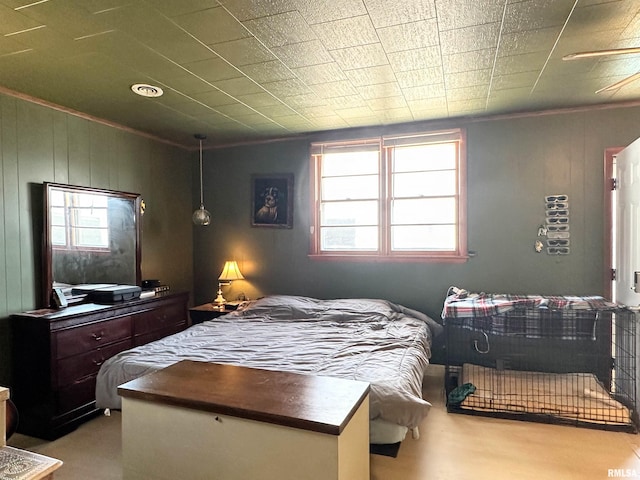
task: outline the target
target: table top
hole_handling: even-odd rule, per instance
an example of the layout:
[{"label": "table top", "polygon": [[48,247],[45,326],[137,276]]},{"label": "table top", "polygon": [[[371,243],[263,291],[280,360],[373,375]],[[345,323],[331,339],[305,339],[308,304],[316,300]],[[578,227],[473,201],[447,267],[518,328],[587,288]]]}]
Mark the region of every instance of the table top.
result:
[{"label": "table top", "polygon": [[183,360],[166,368],[131,381],[117,388],[120,396],[216,413],[335,435],[340,434],[363,401],[367,398],[370,388],[367,382],[328,377],[308,375],[243,367],[230,365]]}]

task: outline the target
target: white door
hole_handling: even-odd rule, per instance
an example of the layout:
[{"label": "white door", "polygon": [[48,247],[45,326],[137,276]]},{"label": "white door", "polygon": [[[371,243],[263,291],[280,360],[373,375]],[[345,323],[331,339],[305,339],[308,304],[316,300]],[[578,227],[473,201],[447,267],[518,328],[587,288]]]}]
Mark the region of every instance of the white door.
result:
[{"label": "white door", "polygon": [[639,138],[617,155],[616,164],[616,179],[617,183],[615,209],[615,251],[614,266],[616,270],[615,301],[631,307],[640,306],[640,285],[635,284],[636,271],[640,277],[640,139]]}]

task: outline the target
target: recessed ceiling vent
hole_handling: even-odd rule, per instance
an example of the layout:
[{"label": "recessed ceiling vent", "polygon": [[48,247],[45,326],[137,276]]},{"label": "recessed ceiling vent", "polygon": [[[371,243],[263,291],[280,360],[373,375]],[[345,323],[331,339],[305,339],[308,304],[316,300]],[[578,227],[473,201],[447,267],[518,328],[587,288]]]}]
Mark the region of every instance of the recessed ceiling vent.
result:
[{"label": "recessed ceiling vent", "polygon": [[141,96],[154,98],[155,97],[159,97],[163,95],[163,90],[159,87],[147,84],[135,84],[131,86],[131,90],[135,93]]}]

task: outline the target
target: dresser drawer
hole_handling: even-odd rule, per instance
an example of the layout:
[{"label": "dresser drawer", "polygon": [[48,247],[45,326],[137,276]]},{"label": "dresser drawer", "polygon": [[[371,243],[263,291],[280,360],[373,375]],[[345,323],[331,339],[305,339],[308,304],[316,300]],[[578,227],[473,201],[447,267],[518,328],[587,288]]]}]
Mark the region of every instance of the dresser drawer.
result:
[{"label": "dresser drawer", "polygon": [[134,346],[138,346],[143,345],[148,343],[182,331],[186,326],[185,322],[181,324],[177,324],[171,325],[162,329],[147,333],[143,335],[137,335],[134,340]]},{"label": "dresser drawer", "polygon": [[92,375],[81,379],[56,391],[56,414],[63,414],[69,412],[74,409],[95,401],[96,376]]},{"label": "dresser drawer", "polygon": [[60,332],[55,335],[55,339],[57,351],[57,358],[63,358],[92,350],[99,347],[131,337],[131,316],[127,316],[78,327]]},{"label": "dresser drawer", "polygon": [[186,324],[186,310],[184,304],[166,304],[160,308],[141,313],[134,316],[134,333],[136,336],[145,334],[159,330],[163,330],[171,326],[180,324],[181,325]]},{"label": "dresser drawer", "polygon": [[80,354],[64,358],[57,363],[58,369],[57,382],[58,380],[58,386],[62,386],[70,384],[77,380],[89,375],[97,374],[100,367],[105,360],[122,351],[132,347],[132,343],[131,338],[127,338],[126,340]]}]

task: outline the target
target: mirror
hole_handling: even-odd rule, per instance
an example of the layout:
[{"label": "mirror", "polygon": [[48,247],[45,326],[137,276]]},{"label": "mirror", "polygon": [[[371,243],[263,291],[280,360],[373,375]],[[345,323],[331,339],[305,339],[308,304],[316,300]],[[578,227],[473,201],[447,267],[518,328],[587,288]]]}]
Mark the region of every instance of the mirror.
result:
[{"label": "mirror", "polygon": [[112,284],[141,285],[140,226],[140,207],[141,199],[139,194],[51,183],[45,183],[44,206],[44,250],[43,254],[44,276],[43,302],[46,307],[51,305],[53,287],[61,287],[66,294],[70,294],[71,287],[75,285],[98,284]]}]

